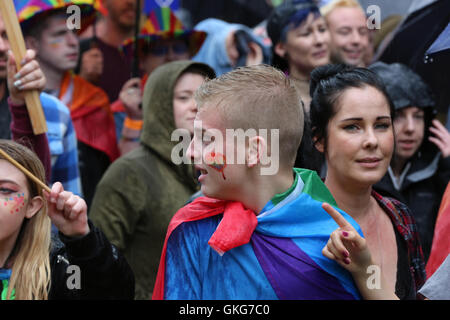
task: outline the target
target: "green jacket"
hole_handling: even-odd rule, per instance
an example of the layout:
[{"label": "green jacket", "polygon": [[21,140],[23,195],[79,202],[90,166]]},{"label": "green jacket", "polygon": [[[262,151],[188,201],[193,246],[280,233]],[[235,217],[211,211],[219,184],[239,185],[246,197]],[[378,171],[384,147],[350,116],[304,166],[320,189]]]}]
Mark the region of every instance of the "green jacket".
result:
[{"label": "green jacket", "polygon": [[153,71],[146,84],[143,97],[144,121],[141,137],[141,146],[112,163],[98,185],[89,214],[94,224],[100,228],[112,243],[122,251],[135,274],[136,284],[136,299],[147,299],[151,298],[167,228],[171,218],[186,202],[197,189],[193,166],[184,164],[176,165],[171,160],[172,149],[178,142],[171,142],[171,135],[175,128],[173,113],[173,93],[177,78],[191,65],[197,65],[208,74],[215,75],[211,68],[203,64],[187,61],[178,61],[164,65]]}]

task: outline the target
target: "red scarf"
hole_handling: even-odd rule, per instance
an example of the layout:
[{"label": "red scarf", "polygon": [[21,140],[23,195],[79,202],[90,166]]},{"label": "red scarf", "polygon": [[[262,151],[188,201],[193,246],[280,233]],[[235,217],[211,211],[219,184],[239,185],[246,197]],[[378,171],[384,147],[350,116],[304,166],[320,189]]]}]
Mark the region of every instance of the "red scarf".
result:
[{"label": "red scarf", "polygon": [[181,224],[185,222],[200,220],[223,213],[223,217],[220,223],[208,242],[209,245],[221,255],[231,249],[248,243],[257,225],[257,219],[254,212],[245,208],[240,202],[225,201],[206,197],[201,197],[196,199],[191,203],[177,211],[170,223],[167,232],[163,248],[152,298],[154,300],[164,300],[165,272],[165,262],[167,242],[172,232]]}]

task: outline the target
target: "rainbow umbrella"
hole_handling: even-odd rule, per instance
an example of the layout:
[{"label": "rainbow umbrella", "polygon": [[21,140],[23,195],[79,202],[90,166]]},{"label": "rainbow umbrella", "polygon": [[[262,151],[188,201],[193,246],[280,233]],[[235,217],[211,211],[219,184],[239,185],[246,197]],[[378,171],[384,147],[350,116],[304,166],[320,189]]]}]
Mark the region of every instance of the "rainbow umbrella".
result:
[{"label": "rainbow umbrella", "polygon": [[[169,7],[159,7],[150,12],[150,13],[146,18],[141,28],[140,33],[137,38],[138,38],[140,48],[144,47],[150,43],[160,39],[174,39],[183,38],[188,40],[189,45],[189,49],[191,56],[195,55],[201,47],[207,35],[205,32],[201,31],[185,29],[181,21],[177,18]],[[130,38],[124,42],[121,48],[128,55],[133,49],[134,38]]]}]

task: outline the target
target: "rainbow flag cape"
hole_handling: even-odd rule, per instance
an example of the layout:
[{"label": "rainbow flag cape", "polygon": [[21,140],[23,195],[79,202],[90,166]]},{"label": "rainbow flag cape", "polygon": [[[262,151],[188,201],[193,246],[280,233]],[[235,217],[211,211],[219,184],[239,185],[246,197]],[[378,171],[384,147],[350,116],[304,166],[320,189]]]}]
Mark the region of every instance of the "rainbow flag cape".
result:
[{"label": "rainbow flag cape", "polygon": [[[258,216],[248,214],[248,210],[238,203],[201,197],[177,212],[170,223],[161,259],[152,299],[231,300],[235,299],[254,300],[266,299],[349,300],[361,298],[350,274],[335,262],[323,256],[321,252],[328,240],[331,233],[339,227],[321,207],[322,202],[327,202],[336,207],[333,197],[315,172],[303,169],[294,169],[298,178],[297,184],[293,191],[279,203],[268,202]],[[338,209],[341,213],[362,236],[362,231],[356,222],[347,214]],[[221,251],[212,249],[223,244],[236,243]],[[234,221],[226,221],[229,215]],[[210,245],[213,239],[216,246]]]}]

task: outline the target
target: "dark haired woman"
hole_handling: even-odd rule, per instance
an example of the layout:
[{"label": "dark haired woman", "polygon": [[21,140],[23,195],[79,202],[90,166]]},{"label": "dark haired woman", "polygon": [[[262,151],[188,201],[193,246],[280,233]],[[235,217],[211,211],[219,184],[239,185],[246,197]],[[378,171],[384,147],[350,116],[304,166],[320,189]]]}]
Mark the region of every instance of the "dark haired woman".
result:
[{"label": "dark haired woman", "polygon": [[321,155],[314,148],[311,141],[309,126],[309,119],[308,114],[310,107],[309,81],[311,71],[315,68],[329,63],[330,59],[330,52],[329,48],[330,36],[325,20],[321,15],[317,6],[313,1],[307,0],[298,0],[286,2],[275,8],[268,19],[267,30],[269,36],[273,44],[273,58],[272,65],[277,68],[285,72],[294,83],[299,92],[303,102],[305,117],[305,125],[304,136],[298,151],[295,166],[310,169],[319,172],[322,168],[323,161]]},{"label": "dark haired woman", "polygon": [[311,0],[298,0],[286,2],[275,8],[268,20],[267,31],[273,45],[273,58],[272,65],[289,74],[290,79],[294,80],[295,85],[299,91],[305,107],[306,112],[308,112],[310,103],[309,88],[310,73],[315,68],[329,63],[330,59],[330,52],[329,48],[330,36],[325,19],[321,15],[317,6]]},{"label": "dark haired woman", "polygon": [[[414,222],[407,207],[395,199],[381,197],[371,187],[384,176],[390,163],[394,147],[394,134],[392,122],[394,108],[379,78],[369,70],[361,68],[352,68],[341,65],[326,65],[313,71],[311,77],[311,94],[312,98],[310,114],[312,131],[316,148],[324,154],[328,169],[326,174],[325,183],[333,195],[340,209],[352,216],[361,227],[374,263],[379,266],[388,290],[395,293],[401,299],[415,299],[417,291],[423,283],[425,275],[423,257]],[[330,258],[345,262],[347,252],[336,250],[330,245],[329,250],[323,253]]]}]

